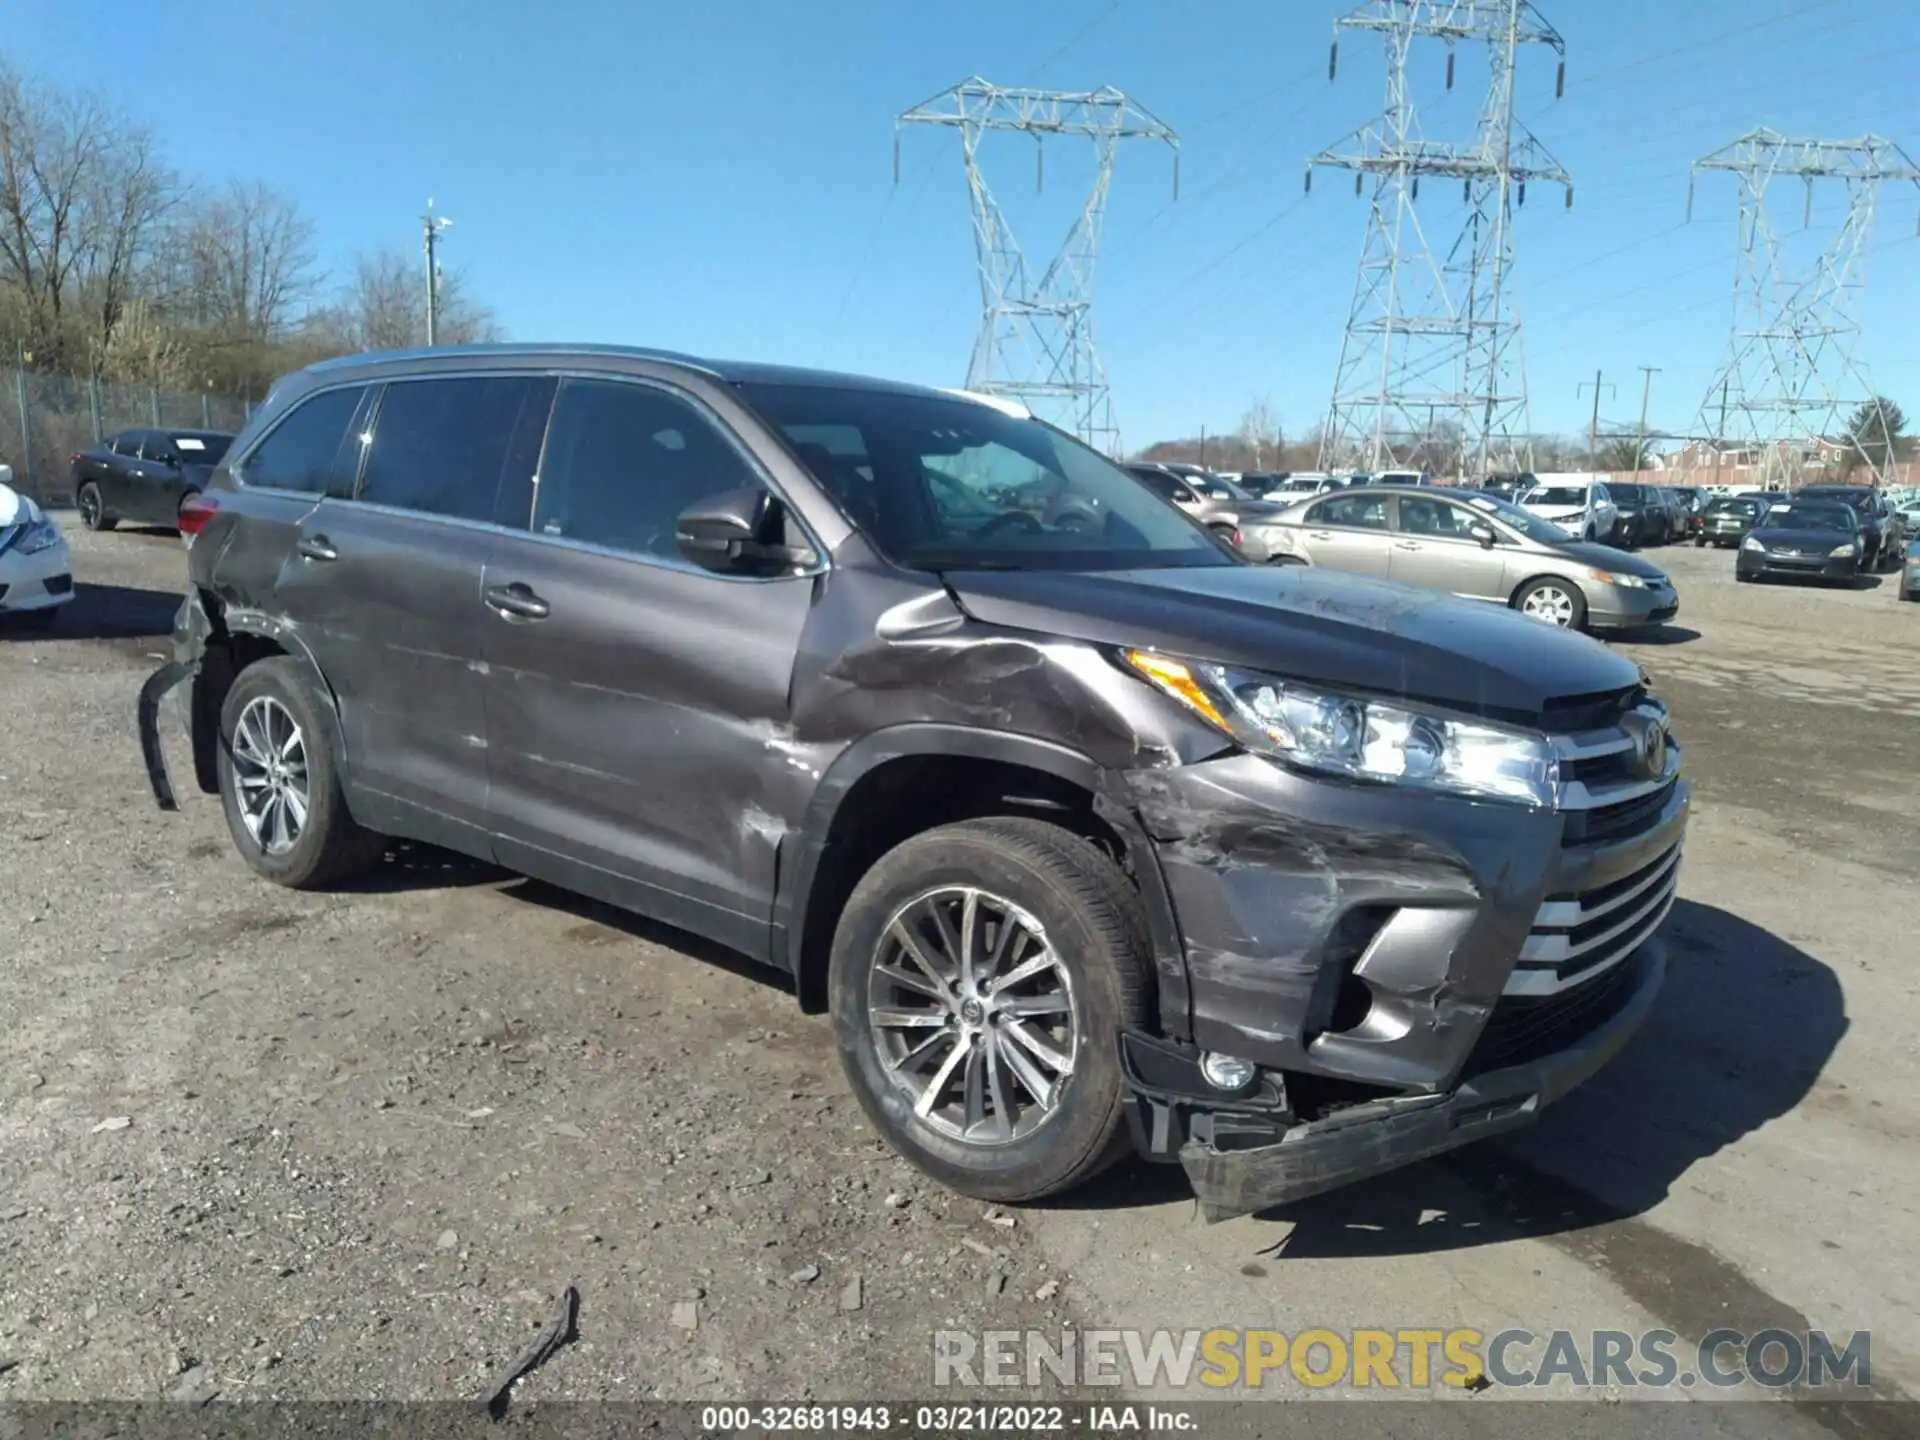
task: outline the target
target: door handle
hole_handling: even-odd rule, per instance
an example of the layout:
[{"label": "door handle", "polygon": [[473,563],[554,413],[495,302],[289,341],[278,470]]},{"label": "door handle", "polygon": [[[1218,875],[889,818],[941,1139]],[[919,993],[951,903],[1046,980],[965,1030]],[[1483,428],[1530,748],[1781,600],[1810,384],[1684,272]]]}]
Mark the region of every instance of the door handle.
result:
[{"label": "door handle", "polygon": [[522,582],[514,582],[508,585],[487,587],[482,596],[487,606],[504,617],[537,620],[547,618],[550,613],[549,604]]},{"label": "door handle", "polygon": [[325,562],[338,560],[339,552],[325,535],[301,536],[295,547],[296,553],[306,559]]},{"label": "door handle", "polygon": [[1329,541],[1333,538],[1330,532],[1322,531],[1309,532],[1309,538],[1318,541]]},{"label": "door handle", "polygon": [[1395,543],[1395,549],[1410,551],[1417,551],[1423,548],[1418,542],[1405,541]]}]

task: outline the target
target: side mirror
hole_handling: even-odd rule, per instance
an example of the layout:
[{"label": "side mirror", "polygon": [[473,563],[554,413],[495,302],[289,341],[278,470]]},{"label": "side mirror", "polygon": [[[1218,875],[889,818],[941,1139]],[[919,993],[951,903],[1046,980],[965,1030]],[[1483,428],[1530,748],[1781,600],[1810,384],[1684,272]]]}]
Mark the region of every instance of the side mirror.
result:
[{"label": "side mirror", "polygon": [[808,547],[787,545],[779,538],[784,528],[780,503],[766,491],[751,487],[715,494],[689,507],[676,518],[677,547],[688,560],[717,573],[766,575],[816,564],[819,557]]},{"label": "side mirror", "polygon": [[1496,536],[1494,531],[1488,526],[1484,524],[1473,524],[1469,530],[1469,535],[1484,549],[1492,549],[1496,542]]}]

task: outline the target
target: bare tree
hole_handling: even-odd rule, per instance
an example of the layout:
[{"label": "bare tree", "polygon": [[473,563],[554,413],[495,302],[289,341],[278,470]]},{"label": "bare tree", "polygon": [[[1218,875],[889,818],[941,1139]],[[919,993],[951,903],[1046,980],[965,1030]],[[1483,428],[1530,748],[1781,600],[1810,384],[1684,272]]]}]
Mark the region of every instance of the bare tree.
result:
[{"label": "bare tree", "polygon": [[97,96],[61,92],[33,83],[0,62],[0,284],[14,291],[24,332],[19,338],[40,362],[56,368],[96,370],[132,297],[161,222],[176,193],[173,177],[161,165],[150,133],[115,116]]},{"label": "bare tree", "polygon": [[[356,257],[353,276],[342,290],[335,306],[315,317],[314,328],[328,340],[347,350],[378,350],[422,346],[425,342],[425,279],[422,265],[397,249],[389,248]],[[490,309],[472,298],[460,272],[443,271],[440,280],[438,329],[439,344],[472,344],[498,339],[501,331]]]},{"label": "bare tree", "polygon": [[1276,410],[1268,398],[1262,397],[1250,404],[1241,421],[1239,437],[1251,456],[1251,470],[1262,470],[1269,460],[1276,460],[1284,443]]},{"label": "bare tree", "polygon": [[196,323],[237,338],[243,337],[263,342],[285,332],[318,286],[312,224],[292,200],[265,185],[236,182],[220,193],[200,200],[190,210],[183,241],[188,312]]}]

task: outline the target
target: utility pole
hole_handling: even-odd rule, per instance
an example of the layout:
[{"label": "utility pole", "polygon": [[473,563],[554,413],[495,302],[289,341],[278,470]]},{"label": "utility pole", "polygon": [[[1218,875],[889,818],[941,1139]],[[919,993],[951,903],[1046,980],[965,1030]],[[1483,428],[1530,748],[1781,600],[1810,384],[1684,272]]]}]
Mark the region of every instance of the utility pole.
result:
[{"label": "utility pole", "polygon": [[1206,469],[1207,439],[1206,428],[1203,423],[1200,428],[1200,453],[1199,464],[1202,469]]},{"label": "utility pole", "polygon": [[1594,393],[1594,400],[1589,432],[1588,462],[1590,466],[1597,462],[1597,433],[1601,393],[1604,388],[1610,395],[1615,387],[1603,384],[1603,372],[1597,369],[1594,382],[1581,382],[1576,393],[1583,394],[1588,389],[1590,383]]},{"label": "utility pole", "polygon": [[[1107,377],[1097,351],[1092,311],[1093,279],[1118,149],[1123,140],[1146,139],[1166,144],[1173,154],[1173,193],[1178,198],[1178,138],[1175,132],[1127,95],[1109,85],[1088,93],[999,86],[974,76],[896,117],[894,178],[898,183],[900,131],[908,123],[953,127],[959,134],[972,214],[982,313],[965,387],[1064,414],[1067,426],[1083,440],[1117,457],[1120,450]],[[1024,136],[1035,142],[1035,188],[1040,187],[1042,145],[1048,138],[1075,137],[1092,143],[1095,176],[1080,213],[1044,271],[1031,267],[987,181],[980,150],[989,131]]]},{"label": "utility pole", "polygon": [[1645,449],[1647,442],[1647,421],[1652,376],[1660,372],[1659,367],[1643,366],[1639,367],[1644,373],[1643,395],[1638,434],[1638,442],[1635,454],[1633,472],[1637,475],[1641,469]]},{"label": "utility pole", "polygon": [[430,196],[425,213],[421,216],[426,279],[426,343],[430,347],[437,343],[439,298],[439,271],[437,263],[438,231],[453,225],[450,219],[434,216],[433,201]]}]

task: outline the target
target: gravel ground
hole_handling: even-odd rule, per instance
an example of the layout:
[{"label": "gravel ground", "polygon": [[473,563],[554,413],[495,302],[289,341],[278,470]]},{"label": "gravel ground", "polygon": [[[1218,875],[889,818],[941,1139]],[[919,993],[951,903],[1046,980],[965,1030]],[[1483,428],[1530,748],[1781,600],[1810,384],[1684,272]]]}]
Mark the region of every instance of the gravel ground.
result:
[{"label": "gravel ground", "polygon": [[752,967],[659,927],[480,866],[407,851],[354,893],[298,895],[255,881],[232,852],[216,802],[193,794],[173,817],[148,801],[132,728],[133,691],[159,657],[185,569],[172,535],[74,533],[81,595],[51,634],[0,633],[0,933],[14,938],[0,953],[0,1398],[476,1397],[577,1286],[580,1337],[518,1387],[526,1398],[857,1398],[928,1394],[930,1330],[1136,1325],[1670,1327],[1693,1337],[1716,1325],[1872,1328],[1875,1390],[1920,1393],[1920,1331],[1904,1256],[1920,1252],[1914,878],[1920,867],[1920,606],[1896,604],[1891,581],[1844,591],[1734,585],[1727,552],[1655,550],[1683,591],[1680,624],[1627,644],[1672,704],[1699,800],[1674,928],[1676,971],[1653,1025],[1613,1066],[1526,1134],[1280,1214],[1204,1226],[1177,1172],[1128,1166],[1068,1205],[999,1212],[933,1188],[879,1147],[841,1081],[826,1028]]}]

